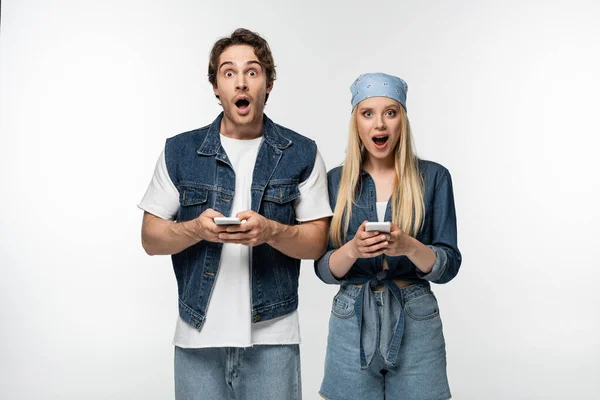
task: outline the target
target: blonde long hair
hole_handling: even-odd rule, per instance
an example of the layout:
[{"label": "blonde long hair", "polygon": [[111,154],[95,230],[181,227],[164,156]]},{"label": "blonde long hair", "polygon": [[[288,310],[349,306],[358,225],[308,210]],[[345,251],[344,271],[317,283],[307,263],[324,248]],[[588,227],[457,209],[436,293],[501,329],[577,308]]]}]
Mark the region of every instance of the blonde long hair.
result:
[{"label": "blonde long hair", "polygon": [[[424,217],[423,181],[419,172],[418,161],[414,150],[409,121],[404,108],[400,107],[400,116],[402,120],[400,126],[400,138],[394,150],[394,155],[396,176],[391,200],[392,222],[410,236],[415,237],[421,229]],[[361,167],[366,159],[366,151],[360,140],[356,123],[357,115],[357,108],[356,106],[350,118],[348,145],[339,186],[338,194],[330,229],[330,237],[335,247],[340,247],[345,239],[352,213],[352,207],[355,203],[355,195],[363,188],[358,188]]]}]

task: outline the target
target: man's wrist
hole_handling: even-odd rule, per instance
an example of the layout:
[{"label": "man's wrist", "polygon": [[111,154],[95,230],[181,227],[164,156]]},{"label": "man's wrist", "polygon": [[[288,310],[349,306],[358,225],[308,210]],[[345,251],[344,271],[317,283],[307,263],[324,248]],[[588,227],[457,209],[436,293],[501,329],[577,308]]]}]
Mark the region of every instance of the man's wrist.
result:
[{"label": "man's wrist", "polygon": [[186,236],[195,242],[198,242],[202,240],[201,233],[200,224],[197,218],[195,219],[175,224],[175,229],[179,228],[181,234]]},{"label": "man's wrist", "polygon": [[268,223],[267,227],[268,235],[267,244],[273,247],[275,246],[282,233],[285,226],[274,221],[269,219],[267,219],[267,223]]}]

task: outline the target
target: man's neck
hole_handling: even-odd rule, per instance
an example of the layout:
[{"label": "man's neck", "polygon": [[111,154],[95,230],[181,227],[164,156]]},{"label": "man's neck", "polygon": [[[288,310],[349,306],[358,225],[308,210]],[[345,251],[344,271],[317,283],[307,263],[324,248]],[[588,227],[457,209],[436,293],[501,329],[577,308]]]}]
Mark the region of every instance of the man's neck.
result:
[{"label": "man's neck", "polygon": [[263,119],[262,117],[256,121],[254,121],[250,124],[240,125],[236,124],[224,116],[221,121],[220,128],[220,133],[225,136],[233,139],[244,140],[248,140],[257,138],[262,136],[264,127]]}]

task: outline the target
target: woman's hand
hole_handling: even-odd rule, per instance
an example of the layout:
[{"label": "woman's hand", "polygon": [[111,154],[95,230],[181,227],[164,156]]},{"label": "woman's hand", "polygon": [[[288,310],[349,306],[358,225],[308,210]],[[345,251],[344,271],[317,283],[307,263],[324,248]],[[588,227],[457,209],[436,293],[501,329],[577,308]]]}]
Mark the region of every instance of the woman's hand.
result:
[{"label": "woman's hand", "polygon": [[387,246],[389,246],[388,235],[382,234],[380,232],[372,231],[367,232],[365,229],[366,223],[369,221],[364,221],[358,229],[353,239],[349,243],[349,252],[352,258],[358,259],[359,258],[371,258],[383,254]]},{"label": "woman's hand", "polygon": [[383,250],[383,254],[390,256],[410,256],[414,250],[414,238],[400,230],[394,223],[390,223],[391,228],[391,232],[387,236],[387,245]]}]

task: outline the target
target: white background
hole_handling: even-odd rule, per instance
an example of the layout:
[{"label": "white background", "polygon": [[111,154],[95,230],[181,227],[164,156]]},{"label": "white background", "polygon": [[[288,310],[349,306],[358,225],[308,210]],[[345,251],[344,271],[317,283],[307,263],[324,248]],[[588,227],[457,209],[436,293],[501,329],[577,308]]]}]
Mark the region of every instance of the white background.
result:
[{"label": "white background", "polygon": [[[600,7],[596,1],[351,1],[255,2],[22,0],[2,2],[0,37],[0,269],[0,399],[167,399],[173,397],[173,349],[171,344],[176,318],[176,286],[169,257],[148,257],[140,246],[141,211],[135,208],[145,191],[165,138],[210,123],[220,110],[206,77],[209,50],[214,41],[241,26],[257,31],[270,42],[279,74],[265,112],[274,120],[316,140],[329,169],[343,160],[350,107],[349,86],[359,73],[382,71],[403,77],[409,84],[408,107],[419,156],[444,164],[452,172],[459,225],[459,243],[464,259],[458,278],[446,285],[434,287],[440,303],[447,343],[449,377],[455,399],[597,399],[600,391],[599,291],[600,187],[599,136]],[[300,293],[304,398],[314,400],[321,380],[330,306],[335,289],[317,280],[310,261],[303,262]]]}]

